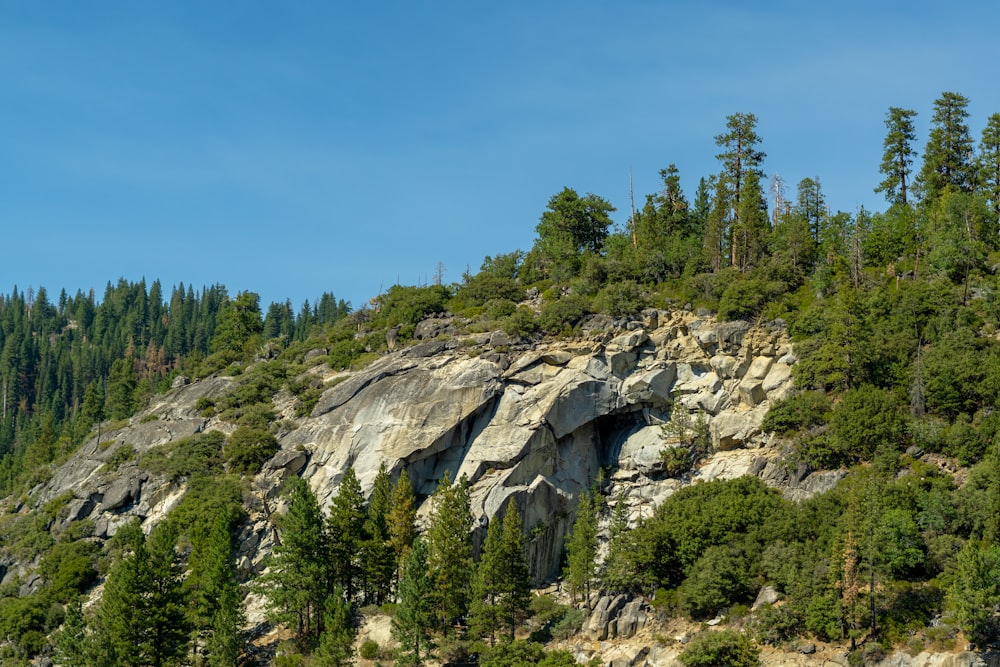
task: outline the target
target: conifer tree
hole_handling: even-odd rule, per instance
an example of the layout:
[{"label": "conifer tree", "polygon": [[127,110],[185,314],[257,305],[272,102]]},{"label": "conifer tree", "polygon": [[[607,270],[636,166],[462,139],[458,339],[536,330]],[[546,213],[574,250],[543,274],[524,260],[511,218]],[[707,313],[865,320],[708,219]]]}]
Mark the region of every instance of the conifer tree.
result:
[{"label": "conifer tree", "polygon": [[827,212],[826,201],[818,178],[806,178],[799,182],[797,189],[797,201],[793,211],[806,220],[814,242],[819,243],[824,218]]},{"label": "conifer tree", "polygon": [[408,473],[404,469],[401,473],[394,488],[391,501],[391,506],[387,521],[390,543],[395,556],[396,580],[400,581],[408,558],[411,546],[417,535],[415,526],[416,512],[414,493]]},{"label": "conifer tree", "polygon": [[133,367],[133,360],[130,356],[115,360],[112,364],[108,382],[107,397],[108,405],[107,409],[108,415],[111,419],[123,419],[132,415],[136,407],[134,394],[137,384],[137,379]]},{"label": "conifer tree", "polygon": [[716,144],[724,150],[715,157],[722,162],[723,168],[720,178],[720,185],[725,188],[733,219],[729,229],[729,241],[732,266],[739,266],[738,246],[733,237],[736,231],[742,223],[740,202],[742,197],[744,180],[749,173],[754,173],[759,180],[764,175],[761,169],[761,164],[766,154],[756,148],[762,139],[756,133],[757,117],[751,113],[736,113],[727,117],[726,132],[715,137]]},{"label": "conifer tree", "polygon": [[[983,194],[990,203],[993,216],[992,227],[995,229],[1000,228],[1000,113],[994,113],[989,118],[983,131],[979,147],[979,180],[983,189]],[[995,245],[997,240],[993,239],[989,241]]]},{"label": "conifer tree", "polygon": [[766,255],[770,229],[766,202],[758,174],[752,170],[745,175],[739,206],[738,226],[733,235],[733,242],[736,246],[736,267],[744,273],[754,266]]},{"label": "conifer tree", "polygon": [[86,624],[83,615],[81,598],[78,596],[68,603],[62,628],[54,637],[55,656],[58,663],[64,667],[85,667],[88,658],[87,649]]},{"label": "conifer tree", "polygon": [[718,272],[726,265],[729,229],[732,223],[731,197],[724,179],[716,178],[714,184],[715,191],[711,207],[706,218],[706,223],[703,235],[703,244],[706,261],[714,272]]},{"label": "conifer tree", "polygon": [[312,663],[318,667],[346,667],[354,664],[352,657],[353,629],[351,623],[351,605],[345,598],[345,594],[338,584],[327,598],[324,611],[325,615],[324,629],[319,641],[319,645],[313,655]]},{"label": "conifer tree", "polygon": [[219,513],[213,523],[207,542],[202,548],[207,552],[204,559],[204,573],[197,600],[198,614],[207,633],[206,651],[210,665],[214,667],[231,667],[236,665],[243,650],[243,628],[245,621],[232,554],[232,538],[229,517],[224,513]]},{"label": "conifer tree", "polygon": [[280,543],[275,546],[268,571],[258,579],[258,584],[267,599],[269,616],[273,621],[286,623],[293,629],[300,644],[306,646],[321,629],[323,606],[327,591],[326,578],[326,564],[327,552],[324,537],[322,513],[315,496],[306,482],[297,476],[292,482],[290,502],[287,513],[280,519]]},{"label": "conifer tree", "polygon": [[434,616],[430,601],[433,583],[428,575],[427,562],[427,546],[419,536],[414,541],[411,547],[399,587],[399,602],[393,618],[393,635],[400,643],[399,653],[395,665],[415,666],[423,664],[421,657],[429,651],[430,645],[429,633]]},{"label": "conifer tree", "polygon": [[333,501],[327,521],[327,541],[329,553],[330,579],[331,584],[342,588],[349,603],[353,601],[362,584],[362,545],[366,541],[365,528],[366,515],[361,487],[353,467],[349,467],[344,473]]},{"label": "conifer tree", "polygon": [[500,625],[500,610],[498,599],[502,576],[502,565],[500,561],[500,548],[502,520],[495,517],[488,525],[486,538],[483,544],[481,557],[472,584],[472,601],[470,607],[470,629],[474,636],[487,637],[491,646],[495,644],[497,632]]},{"label": "conifer tree", "polygon": [[632,546],[630,542],[630,533],[628,529],[628,509],[623,490],[617,497],[611,517],[608,553],[603,565],[601,575],[602,582],[605,588],[615,591],[625,591],[634,585],[632,573],[628,571],[631,559],[627,555]]},{"label": "conifer tree", "polygon": [[1000,545],[985,543],[976,539],[969,539],[958,556],[952,581],[948,591],[948,603],[953,610],[961,628],[976,645],[984,647],[1000,633],[1000,622],[996,617],[995,610],[1000,602]]},{"label": "conifer tree", "polygon": [[508,632],[508,640],[513,642],[516,628],[528,617],[531,596],[529,567],[525,557],[524,537],[520,518],[516,503],[512,497],[508,503],[502,524],[499,548],[501,578],[499,584],[500,597],[499,602],[501,610],[500,620]]},{"label": "conifer tree", "polygon": [[935,101],[930,136],[924,151],[924,162],[918,177],[918,181],[924,202],[935,199],[947,188],[968,193],[974,187],[976,177],[973,158],[973,142],[967,122],[969,100],[965,96],[952,92],[945,92]]},{"label": "conifer tree", "polygon": [[891,106],[886,115],[885,124],[888,131],[883,144],[884,152],[880,169],[885,178],[875,189],[875,193],[884,192],[887,200],[892,204],[898,203],[908,205],[909,179],[912,173],[912,163],[916,154],[911,144],[915,139],[913,119],[918,114],[914,111]]},{"label": "conifer tree", "polygon": [[447,634],[451,632],[452,624],[467,612],[470,594],[469,585],[474,571],[471,534],[472,521],[467,480],[464,476],[452,484],[447,471],[432,498],[433,508],[427,533],[427,566],[433,589],[433,598],[437,627]]},{"label": "conifer tree", "polygon": [[158,667],[166,665],[180,664],[187,653],[190,627],[185,614],[186,598],[182,592],[183,573],[176,550],[177,531],[170,521],[160,523],[151,534],[148,541],[148,551],[149,557],[147,591],[144,597],[146,608],[142,617],[146,624],[149,638],[148,664]]},{"label": "conifer tree", "polygon": [[384,461],[375,479],[371,498],[368,505],[365,527],[366,541],[362,546],[365,589],[365,598],[368,603],[381,604],[387,600],[390,594],[396,568],[395,555],[391,544],[389,530],[389,515],[391,507],[392,488]]},{"label": "conifer tree", "polygon": [[108,576],[99,611],[95,636],[97,647],[112,664],[136,667],[150,665],[157,667],[178,664],[187,652],[188,627],[184,614],[184,600],[181,587],[181,575],[174,546],[176,535],[169,524],[161,524],[148,541],[135,523],[123,529],[129,550],[114,566]]},{"label": "conifer tree", "polygon": [[571,532],[567,539],[567,563],[564,575],[574,599],[582,599],[589,610],[591,605],[590,594],[596,573],[597,541],[598,502],[596,490],[592,493],[581,491],[576,518]]}]

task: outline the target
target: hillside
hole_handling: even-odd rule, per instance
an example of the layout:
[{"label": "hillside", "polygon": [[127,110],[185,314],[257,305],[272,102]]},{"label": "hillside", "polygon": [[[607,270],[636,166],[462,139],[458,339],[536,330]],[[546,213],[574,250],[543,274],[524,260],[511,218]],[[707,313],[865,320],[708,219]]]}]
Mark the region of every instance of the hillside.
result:
[{"label": "hillside", "polygon": [[[721,173],[702,180],[690,203],[673,165],[661,172],[664,188],[615,229],[605,199],[565,188],[548,200],[531,250],[493,256],[453,285],[393,286],[357,311],[328,293],[296,314],[287,302],[262,310],[256,293],[177,286],[166,300],[159,282],[109,284],[103,296],[14,292],[0,300],[0,491],[0,632],[5,665],[54,656],[61,664],[237,664],[242,660],[331,666],[395,649],[398,663],[565,664],[636,649],[625,663],[746,664],[790,654],[893,664],[981,660],[1000,637],[1000,411],[999,208],[993,170],[1000,159],[987,132],[974,158],[961,146],[941,144],[944,129],[969,139],[962,96],[943,94],[922,169],[911,174],[912,116],[895,107],[886,115],[885,212],[828,210],[818,179],[802,179],[794,203],[778,187],[772,211],[765,196],[753,114],[733,114],[719,138]],[[393,628],[388,641],[359,645],[358,626],[378,618]],[[657,631],[679,624],[693,632],[674,642]]]}]

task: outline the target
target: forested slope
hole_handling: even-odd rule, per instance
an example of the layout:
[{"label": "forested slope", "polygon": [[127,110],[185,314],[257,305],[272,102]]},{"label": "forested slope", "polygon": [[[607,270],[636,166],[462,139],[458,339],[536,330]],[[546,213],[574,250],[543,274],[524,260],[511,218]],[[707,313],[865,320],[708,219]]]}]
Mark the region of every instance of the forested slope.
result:
[{"label": "forested slope", "polygon": [[[644,326],[635,315],[647,308],[750,321],[787,332],[793,343],[795,394],[772,402],[763,427],[792,470],[843,469],[839,486],[802,503],[789,502],[753,479],[721,480],[682,489],[643,522],[620,513],[616,486],[600,480],[580,499],[567,549],[566,582],[582,606],[592,604],[587,591],[645,596],[657,614],[680,614],[701,620],[720,614],[745,631],[728,648],[754,652],[745,639],[782,645],[801,636],[880,652],[894,646],[949,648],[961,636],[983,648],[997,640],[1000,593],[998,414],[1000,352],[997,271],[1000,243],[1000,113],[987,118],[977,142],[968,126],[967,98],[946,92],[935,102],[931,133],[918,154],[911,109],[889,108],[879,190],[887,196],[885,211],[831,211],[818,178],[802,178],[792,196],[776,176],[766,190],[764,145],[752,114],[733,114],[718,137],[720,172],[703,177],[689,199],[674,164],[662,171],[663,191],[649,195],[621,228],[613,227],[608,200],[566,188],[549,199],[531,249],[486,258],[480,271],[453,285],[394,286],[357,312],[328,294],[294,314],[289,302],[262,309],[254,293],[176,286],[167,298],[158,282],[109,284],[103,295],[14,291],[0,299],[0,489],[5,494],[4,563],[30,563],[34,585],[11,573],[0,588],[5,658],[16,662],[50,649],[47,635],[67,619],[59,650],[89,664],[130,664],[123,647],[135,641],[151,650],[135,664],[175,664],[194,652],[215,664],[234,664],[242,648],[237,602],[252,584],[229,561],[254,479],[292,426],[288,414],[306,417],[335,386],[308,369],[357,371],[386,353],[420,342],[483,334],[497,356],[602,327],[619,333]],[[367,499],[342,482],[326,518],[307,487],[289,481],[288,515],[277,521],[283,540],[259,594],[272,601],[272,619],[287,624],[296,640],[287,651],[322,664],[343,664],[360,604],[393,604],[408,660],[418,660],[434,638],[441,654],[481,653],[483,664],[504,664],[504,652],[484,646],[530,628],[540,640],[571,613],[536,600],[532,626],[522,589],[500,586],[522,581],[514,522],[491,521],[482,550],[473,550],[463,508],[466,481],[442,477],[432,507],[456,506],[414,546],[409,505],[436,491],[408,488],[397,470]],[[210,377],[234,378],[230,390],[202,399],[197,410],[230,426],[175,441],[148,469],[188,484],[175,516],[148,535],[129,527],[104,540],[85,522],[60,522],[64,502],[33,508],[31,492],[86,441],[97,445],[161,390]],[[670,479],[692,474],[714,447],[692,409],[664,405],[675,446],[664,449],[659,474]],[[128,580],[174,596],[155,604],[174,633],[150,643],[112,607],[144,591],[119,589]],[[106,600],[84,614],[73,600],[107,575]],[[780,599],[748,617],[746,608],[766,584]],[[324,581],[316,590],[294,588],[295,576]],[[358,569],[330,550],[365,555]],[[430,586],[435,608],[416,604]],[[502,550],[509,572],[493,561]],[[312,561],[315,573],[295,569]]]}]

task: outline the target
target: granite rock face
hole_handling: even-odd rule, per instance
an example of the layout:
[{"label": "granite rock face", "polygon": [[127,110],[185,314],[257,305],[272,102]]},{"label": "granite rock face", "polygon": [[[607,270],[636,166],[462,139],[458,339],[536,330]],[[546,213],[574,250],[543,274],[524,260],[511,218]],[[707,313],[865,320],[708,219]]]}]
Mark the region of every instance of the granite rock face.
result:
[{"label": "granite rock face", "polygon": [[[470,480],[477,540],[484,536],[487,523],[514,497],[529,534],[529,557],[537,583],[556,576],[565,539],[575,517],[577,500],[602,468],[611,471],[610,485],[625,495],[634,522],[683,485],[697,479],[718,479],[753,473],[798,498],[828,487],[831,479],[790,474],[775,463],[780,454],[759,427],[771,403],[791,392],[792,351],[785,330],[734,322],[722,323],[687,312],[647,311],[634,321],[592,321],[581,338],[544,344],[509,341],[496,350],[492,333],[460,337],[451,321],[438,318],[421,327],[421,342],[389,353],[362,371],[338,374],[324,367],[311,372],[330,383],[309,416],[297,417],[290,409],[280,414],[290,426],[278,434],[281,449],[253,482],[259,506],[251,508],[240,552],[241,568],[258,572],[274,540],[269,513],[281,510],[278,490],[283,479],[295,474],[307,479],[323,505],[329,505],[347,468],[353,467],[366,493],[383,462],[393,476],[406,469],[422,502],[446,472]],[[108,536],[133,516],[141,518],[147,530],[183,496],[185,480],[169,481],[126,464],[112,471],[104,464],[121,447],[132,446],[137,454],[198,432],[217,429],[229,434],[234,427],[196,409],[199,400],[225,394],[235,379],[222,377],[178,384],[124,426],[93,439],[30,495],[40,503],[68,494],[67,513],[94,521],[100,536]],[[706,429],[713,452],[683,477],[666,478],[659,453],[681,445],[694,427]]]}]

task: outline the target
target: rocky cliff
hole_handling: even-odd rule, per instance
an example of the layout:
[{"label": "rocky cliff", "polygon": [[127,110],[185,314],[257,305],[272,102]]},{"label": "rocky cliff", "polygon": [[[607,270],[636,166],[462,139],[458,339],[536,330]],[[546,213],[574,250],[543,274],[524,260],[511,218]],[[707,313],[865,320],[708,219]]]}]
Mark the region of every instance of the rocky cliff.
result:
[{"label": "rocky cliff", "polygon": [[[345,470],[352,465],[367,491],[383,461],[393,475],[405,467],[422,497],[431,494],[442,474],[466,475],[471,483],[474,513],[481,527],[514,496],[530,535],[530,562],[539,583],[556,575],[565,536],[574,519],[576,500],[603,468],[615,490],[625,493],[635,521],[681,485],[697,480],[756,474],[796,498],[830,486],[837,474],[787,469],[759,427],[771,401],[789,394],[794,355],[781,323],[757,326],[744,322],[719,323],[686,311],[648,311],[637,319],[615,321],[599,316],[584,324],[582,337],[539,344],[522,343],[498,333],[439,335],[456,329],[448,319],[433,320],[417,330],[424,340],[384,356],[363,371],[337,374],[321,363],[306,371],[328,387],[309,416],[296,418],[287,395],[274,397],[285,426],[279,436],[281,449],[254,481],[257,497],[249,505],[251,519],[242,536],[241,567],[249,573],[258,572],[274,538],[267,514],[273,507],[282,478],[299,474],[308,480],[323,504],[330,501]],[[57,521],[91,518],[103,539],[136,515],[150,528],[181,498],[185,480],[171,482],[139,469],[133,461],[110,467],[122,448],[132,447],[138,454],[194,433],[214,429],[230,433],[232,425],[201,414],[198,400],[221,396],[233,386],[234,378],[219,376],[192,383],[180,383],[126,423],[91,439],[45,483],[33,489],[15,511],[28,511],[56,498],[64,499]],[[683,476],[666,477],[660,452],[686,444],[686,433],[705,428],[711,439],[710,454]],[[5,562],[4,576],[30,582],[32,563]]]},{"label": "rocky cliff", "polygon": [[[529,559],[538,584],[556,577],[565,538],[575,517],[576,500],[601,472],[612,493],[626,497],[633,523],[681,486],[700,480],[756,475],[796,499],[833,486],[840,474],[786,468],[777,447],[759,428],[770,403],[789,394],[795,357],[782,324],[720,323],[687,311],[648,311],[638,318],[614,321],[598,315],[585,323],[580,337],[543,343],[514,341],[499,332],[461,335],[450,320],[440,318],[417,328],[418,343],[387,354],[362,371],[337,374],[321,363],[305,372],[326,388],[309,416],[295,416],[292,398],[279,392],[273,399],[281,418],[280,449],[253,481],[254,493],[246,498],[250,518],[240,537],[239,566],[248,578],[261,571],[275,537],[269,514],[280,507],[280,481],[293,474],[306,478],[323,504],[330,502],[346,469],[353,466],[366,492],[383,461],[393,475],[406,468],[422,499],[433,492],[445,472],[470,479],[477,532],[514,497],[529,535]],[[191,383],[182,381],[130,420],[91,439],[9,511],[25,513],[57,499],[56,527],[84,517],[94,521],[96,538],[105,539],[134,516],[149,530],[184,496],[185,479],[172,481],[140,469],[123,451],[138,455],[191,434],[214,429],[231,433],[233,425],[203,414],[203,400],[225,395],[237,381],[233,377],[218,376]],[[667,476],[662,451],[688,446],[697,435],[705,441],[704,454],[690,470]],[[5,583],[18,578],[25,594],[39,585],[34,563],[7,558],[0,566]]]}]

